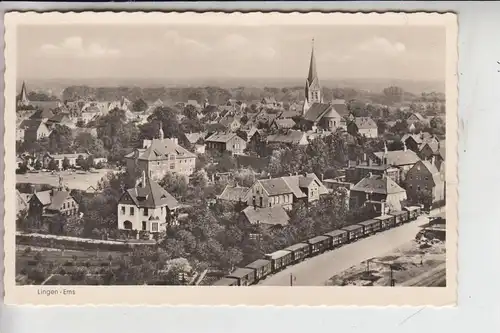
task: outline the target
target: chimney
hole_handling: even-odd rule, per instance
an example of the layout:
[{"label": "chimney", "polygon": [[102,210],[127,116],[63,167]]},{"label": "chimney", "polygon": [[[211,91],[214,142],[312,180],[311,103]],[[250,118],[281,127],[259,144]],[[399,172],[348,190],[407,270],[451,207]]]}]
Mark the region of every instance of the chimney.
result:
[{"label": "chimney", "polygon": [[407,151],[407,147],[405,142],[403,140],[403,151],[407,152],[405,151]]},{"label": "chimney", "polygon": [[366,153],[363,153],[363,161],[366,161],[367,160],[367,156]]},{"label": "chimney", "polygon": [[146,186],[146,174],[144,170],[142,172],[142,187],[145,188]]},{"label": "chimney", "polygon": [[321,180],[323,183],[324,179],[324,175],[325,174],[321,173]]},{"label": "chimney", "polygon": [[434,166],[435,164],[435,155],[432,155],[431,160],[431,162]]}]

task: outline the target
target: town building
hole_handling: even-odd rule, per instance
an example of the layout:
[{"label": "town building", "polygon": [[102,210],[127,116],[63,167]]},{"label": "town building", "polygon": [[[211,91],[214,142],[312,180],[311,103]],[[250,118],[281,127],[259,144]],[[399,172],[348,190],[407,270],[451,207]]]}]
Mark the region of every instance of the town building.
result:
[{"label": "town building", "polygon": [[407,197],[406,191],[394,181],[385,175],[375,175],[369,174],[350,189],[350,205],[352,209],[355,209],[367,205],[372,206],[375,210],[384,214],[388,211],[400,211]]},{"label": "town building", "polygon": [[72,129],[76,128],[76,119],[74,119],[67,113],[60,113],[56,115],[55,115],[51,118],[47,120],[46,124],[49,126],[53,127],[56,125],[60,125],[68,127]]},{"label": "town building", "polygon": [[270,128],[274,130],[291,129],[296,126],[296,124],[294,120],[290,118],[281,119],[275,118],[277,119],[274,119],[270,126]]},{"label": "town building", "polygon": [[[55,189],[37,192],[32,195],[28,202],[29,208],[29,215],[41,218],[51,217],[58,214],[70,217],[78,215],[79,206],[75,199],[71,196],[69,191],[63,190],[61,185],[59,189]],[[62,181],[60,178],[60,184]]]},{"label": "town building", "polygon": [[307,204],[319,200],[320,196],[328,193],[328,190],[314,174],[310,174],[290,176],[258,180],[251,186],[248,196],[248,205],[258,207],[267,207],[282,206],[287,210],[291,209],[294,201],[304,200]]},{"label": "town building", "polygon": [[38,110],[33,113],[30,117],[31,120],[38,120],[44,122],[44,123],[54,116],[53,112],[48,109],[44,109],[42,110]]},{"label": "town building", "polygon": [[227,151],[233,154],[242,154],[246,148],[247,142],[234,133],[215,133],[208,137],[205,141],[206,149],[216,151],[223,152]]},{"label": "town building", "polygon": [[20,107],[26,107],[30,105],[30,100],[28,99],[28,95],[26,85],[24,81],[22,83],[21,90],[20,94],[17,99],[17,106]]},{"label": "town building", "polygon": [[117,215],[118,217],[117,226],[119,230],[126,230],[145,231],[153,233],[164,232],[169,224],[176,224],[176,214],[177,210],[180,206],[177,200],[152,179],[146,176],[146,172],[143,171],[141,179],[134,188],[126,190],[118,201]]},{"label": "town building", "polygon": [[46,138],[50,135],[51,131],[43,121],[38,119],[26,119],[21,122],[18,128],[19,129],[16,133],[16,141],[25,141],[34,142],[44,138]]},{"label": "town building", "polygon": [[388,165],[399,169],[399,179],[396,180],[397,183],[404,182],[406,174],[413,165],[420,160],[420,159],[416,153],[412,151],[407,149],[405,144],[403,150],[389,151],[388,152],[387,147],[385,144],[384,151],[380,152],[376,152],[369,155],[368,158],[371,159],[374,164],[383,165]]},{"label": "town building", "polygon": [[52,160],[54,160],[59,169],[63,169],[64,158],[68,160],[68,166],[71,167],[76,167],[77,165],[77,161],[79,158],[82,159],[87,159],[89,155],[85,153],[76,154],[78,153],[70,154],[54,154],[46,153],[43,158],[43,164],[44,168],[48,168],[48,166]]},{"label": "town building", "polygon": [[231,116],[227,116],[223,118],[218,122],[228,131],[234,132],[236,131],[241,127],[241,123],[238,118]]},{"label": "town building", "polygon": [[366,159],[359,161],[348,161],[348,167],[346,170],[346,181],[354,184],[358,182],[370,174],[377,175],[385,175],[390,178],[397,183],[400,182],[401,177],[400,174],[400,169],[387,164],[382,164],[379,159],[376,164],[372,159]]},{"label": "town building", "polygon": [[349,122],[347,125],[347,130],[350,134],[355,135],[359,135],[364,136],[368,138],[374,138],[378,137],[378,129],[377,125],[373,119],[369,117],[355,117],[353,121]]},{"label": "town building", "polygon": [[223,191],[218,197],[217,195],[217,200],[218,200],[222,202],[239,203],[245,203],[245,205],[248,201],[248,198],[249,188],[236,185],[237,186],[227,185],[226,186]]},{"label": "town building", "polygon": [[177,138],[164,138],[162,126],[160,126],[158,137],[157,139],[147,140],[143,140],[143,148],[139,149],[135,149],[130,153],[125,156],[126,165],[129,170],[133,170],[144,171],[152,180],[161,180],[167,172],[177,173],[187,176],[191,175],[194,171],[195,167],[196,155],[179,145]]},{"label": "town building", "polygon": [[401,138],[401,142],[405,144],[407,148],[413,151],[418,154],[421,159],[429,159],[433,155],[437,153],[439,149],[439,139],[435,136],[427,132],[423,132],[416,134],[406,134]]},{"label": "town building", "polygon": [[408,171],[405,183],[409,199],[413,202],[423,204],[428,208],[434,208],[445,205],[445,188],[444,167],[441,172],[435,165],[434,157],[429,161],[419,161]]}]

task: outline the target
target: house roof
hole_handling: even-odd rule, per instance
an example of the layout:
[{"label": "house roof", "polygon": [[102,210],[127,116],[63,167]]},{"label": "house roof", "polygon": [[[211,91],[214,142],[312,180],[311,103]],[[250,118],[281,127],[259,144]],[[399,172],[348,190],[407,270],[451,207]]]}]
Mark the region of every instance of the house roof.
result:
[{"label": "house roof", "polygon": [[16,192],[16,202],[17,206],[16,207],[17,211],[20,211],[28,208],[27,204],[28,200],[26,200],[26,197],[21,194],[17,189]]},{"label": "house roof", "polygon": [[249,207],[245,208],[242,212],[246,217],[251,224],[256,224],[279,225],[287,225],[290,219],[288,215],[282,206],[276,206],[272,207],[259,208]]},{"label": "house roof", "polygon": [[49,153],[45,154],[53,159],[62,159],[66,158],[71,159],[75,159],[81,156],[86,159],[89,155],[87,153],[83,153],[65,154],[47,154]]},{"label": "house roof", "polygon": [[422,163],[427,169],[431,174],[435,185],[443,181],[442,174],[437,168],[434,164],[429,161],[421,161]]},{"label": "house roof", "polygon": [[317,121],[332,107],[331,104],[323,103],[313,103],[308,110],[305,116],[304,117],[306,120],[314,122]]},{"label": "house roof", "polygon": [[24,119],[19,126],[20,129],[38,129],[43,123],[41,120],[35,119]]},{"label": "house roof", "polygon": [[139,160],[145,160],[150,161],[163,160],[168,158],[168,155],[173,154],[177,157],[185,158],[196,157],[195,154],[190,152],[184,148],[177,144],[171,139],[153,139],[150,146],[145,149],[137,149],[130,153],[125,156],[127,158],[131,158],[135,157],[136,153]]},{"label": "house roof", "polygon": [[51,197],[51,203],[47,208],[51,210],[59,210],[61,209],[63,204],[68,197],[70,197],[70,193],[66,191],[58,191],[54,190]]},{"label": "house roof", "polygon": [[263,101],[268,104],[271,103],[276,103],[276,99],[273,97],[265,97],[264,96]]},{"label": "house roof", "polygon": [[412,113],[409,117],[413,116],[412,115],[416,117],[419,121],[424,121],[427,119],[424,117],[419,113]]},{"label": "house roof", "polygon": [[416,153],[410,150],[400,150],[396,151],[388,151],[387,153],[381,152],[374,152],[375,156],[381,160],[383,160],[384,154],[387,159],[387,164],[396,166],[400,166],[405,165],[414,164],[420,160]]},{"label": "house roof", "polygon": [[438,152],[442,159],[445,160],[446,158],[446,144],[445,140],[441,140],[439,146],[439,150]]},{"label": "house roof", "polygon": [[138,186],[127,190],[126,192],[130,197],[136,206],[142,208],[155,208],[163,206],[166,206],[170,209],[176,209],[179,205],[178,201],[169,193],[153,180],[146,178],[144,187],[142,180],[138,185]]},{"label": "house roof", "polygon": [[328,190],[317,177],[314,173],[308,173],[305,175],[295,175],[291,176],[281,177],[289,186],[292,190],[294,195],[298,198],[306,197],[306,194],[300,188],[307,188],[312,182],[316,182],[319,188],[319,195],[327,194]]},{"label": "house roof", "polygon": [[199,133],[200,132],[196,133],[185,133],[185,136],[188,141],[192,144],[194,144],[201,138],[203,138],[204,133]]},{"label": "house roof", "polygon": [[238,120],[234,117],[225,117],[219,121],[220,124],[226,127],[232,126],[231,125],[236,119],[236,121]]},{"label": "house roof", "polygon": [[359,181],[350,191],[355,191],[367,193],[375,193],[387,195],[397,193],[404,192],[406,191],[402,188],[390,178],[384,175],[368,175],[368,176]]},{"label": "house roof", "polygon": [[49,119],[53,117],[55,115],[48,109],[41,109],[43,110],[38,110],[33,113],[30,118],[31,119],[42,119],[47,118]]},{"label": "house roof", "polygon": [[[232,139],[233,137],[238,136],[234,133],[214,133],[205,140],[208,142],[213,142],[226,143]],[[239,138],[242,140],[244,139]]]},{"label": "house roof", "polygon": [[280,178],[273,178],[269,179],[267,179],[257,180],[270,196],[277,195],[278,195],[294,193],[294,192],[284,179]]},{"label": "house roof", "polygon": [[288,118],[284,119],[275,119],[274,122],[277,126],[278,128],[282,128],[286,129],[294,127],[297,124],[292,119]]},{"label": "house roof", "polygon": [[50,122],[59,122],[63,121],[66,117],[67,120],[70,120],[69,114],[65,113],[60,113],[56,115],[49,119]]},{"label": "house roof", "polygon": [[271,143],[275,142],[280,143],[285,143],[298,144],[302,139],[305,135],[305,133],[301,131],[290,130],[285,134],[276,134],[270,135],[267,137],[267,141]]},{"label": "house roof", "polygon": [[279,118],[285,119],[289,119],[300,116],[300,113],[296,111],[284,111],[279,114]]},{"label": "house roof", "polygon": [[247,187],[233,186],[227,185],[223,191],[218,197],[218,199],[233,202],[246,201],[249,188]]},{"label": "house roof", "polygon": [[370,129],[377,128],[377,125],[373,119],[369,117],[357,117],[353,120],[356,125],[358,129]]}]

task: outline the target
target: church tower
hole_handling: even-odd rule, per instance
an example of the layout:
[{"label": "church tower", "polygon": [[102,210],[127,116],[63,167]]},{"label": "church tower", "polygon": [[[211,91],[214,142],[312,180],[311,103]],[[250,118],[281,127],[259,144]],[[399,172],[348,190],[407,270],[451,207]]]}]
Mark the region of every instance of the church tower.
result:
[{"label": "church tower", "polygon": [[312,41],[312,48],[309,69],[308,76],[306,81],[305,92],[305,99],[304,103],[303,114],[305,115],[310,106],[315,103],[321,103],[322,101],[321,87],[317,73],[316,62],[314,52],[314,38]]},{"label": "church tower", "polygon": [[23,81],[21,89],[21,92],[19,96],[18,105],[21,106],[26,106],[30,104],[30,100],[29,102],[26,86],[24,81]]}]

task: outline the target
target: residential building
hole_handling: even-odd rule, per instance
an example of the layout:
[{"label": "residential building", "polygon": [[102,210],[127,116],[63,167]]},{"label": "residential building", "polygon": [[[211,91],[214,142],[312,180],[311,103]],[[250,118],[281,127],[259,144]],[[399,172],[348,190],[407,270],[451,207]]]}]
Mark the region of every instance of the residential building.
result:
[{"label": "residential building", "polygon": [[130,153],[125,156],[126,165],[129,170],[134,170],[145,171],[149,178],[156,180],[161,180],[167,172],[171,172],[189,176],[194,172],[195,166],[196,155],[179,145],[177,138],[168,139],[163,137],[163,130],[160,125],[159,135],[159,139],[143,140],[143,148],[139,149],[135,149]]},{"label": "residential building", "polygon": [[429,161],[419,161],[408,171],[405,183],[406,185],[406,190],[408,194],[408,199],[412,200],[413,202],[423,204],[429,208],[433,208],[444,205],[445,199],[445,186],[444,169],[440,172],[438,168],[435,165],[434,157]]},{"label": "residential building", "polygon": [[69,191],[66,191],[61,188],[38,192],[35,192],[28,201],[29,209],[29,214],[33,216],[44,217],[49,217],[58,214],[70,217],[78,215],[79,205],[71,195]]},{"label": "residential building", "polygon": [[425,124],[429,121],[421,114],[416,112],[411,114],[410,115],[407,119],[408,126],[409,125],[411,125],[417,122],[419,122],[423,124]]},{"label": "residential building", "polygon": [[284,209],[290,210],[294,201],[303,200],[309,203],[319,200],[320,196],[328,193],[328,190],[314,174],[307,174],[303,175],[299,175],[276,178],[257,180],[250,189],[248,196],[248,206],[265,207],[283,206]]},{"label": "residential building", "polygon": [[350,192],[351,208],[358,208],[365,205],[369,205],[375,208],[375,210],[382,213],[386,213],[388,211],[398,211],[402,209],[402,205],[407,198],[407,194],[406,191],[390,178],[385,175],[375,175],[369,174],[355,185],[352,187]]},{"label": "residential building", "polygon": [[283,133],[268,135],[266,140],[267,144],[276,144],[297,145],[308,145],[307,134],[301,131],[295,130],[289,130]]},{"label": "residential building", "polygon": [[31,120],[38,120],[43,122],[47,122],[48,120],[54,116],[54,115],[51,110],[46,109],[42,109],[44,110],[38,110],[33,113],[30,117]]},{"label": "residential building", "polygon": [[404,182],[406,174],[413,165],[420,160],[420,159],[416,153],[407,149],[405,145],[403,150],[392,151],[388,151],[386,145],[383,152],[376,152],[369,155],[368,158],[371,159],[374,164],[383,165],[387,165],[395,167],[400,170],[399,176],[400,178],[396,181],[397,183]]},{"label": "residential building", "polygon": [[373,119],[369,117],[355,117],[353,121],[349,122],[347,125],[347,130],[350,134],[355,135],[359,135],[364,136],[368,138],[374,138],[378,137],[378,129],[377,125]]},{"label": "residential building", "polygon": [[365,159],[361,161],[348,161],[348,167],[346,170],[346,181],[350,182],[355,184],[370,174],[377,175],[385,175],[390,178],[397,183],[400,182],[401,177],[400,174],[400,169],[387,164],[382,164],[380,160],[376,164],[372,159]]},{"label": "residential building", "polygon": [[270,126],[271,129],[278,130],[287,129],[291,129],[296,126],[296,124],[294,120],[290,118],[281,119],[275,118],[277,119],[274,119]]},{"label": "residential building", "polygon": [[439,147],[439,139],[435,136],[427,132],[422,132],[418,134],[406,134],[401,138],[401,142],[405,144],[407,148],[413,151],[419,155],[422,159],[427,159],[438,151]]},{"label": "residential building", "polygon": [[236,185],[237,186],[226,185],[226,186],[223,191],[218,197],[217,195],[217,199],[222,202],[239,203],[245,203],[245,205],[248,201],[248,198],[249,188]]},{"label": "residential building", "polygon": [[234,132],[236,131],[241,127],[241,123],[238,118],[231,116],[227,116],[223,118],[218,122],[228,131]]},{"label": "residential building", "polygon": [[68,127],[72,129],[76,128],[76,121],[67,113],[60,113],[47,120],[46,124],[49,126],[62,125]]},{"label": "residential building", "polygon": [[221,152],[228,151],[234,154],[242,154],[246,148],[247,142],[234,133],[215,133],[208,137],[205,141],[206,149],[211,150],[215,150]]},{"label": "residential building", "polygon": [[[19,126],[19,133],[16,133],[16,138],[19,141],[28,141],[33,142],[49,136],[51,131],[43,121],[39,119],[27,119],[22,121],[22,122]],[[19,139],[17,136],[19,134]],[[21,134],[23,136],[21,139]]]},{"label": "residential building", "polygon": [[275,101],[277,100],[273,97],[266,97],[261,100],[260,104],[265,107],[270,108],[275,108],[282,107],[282,103]]},{"label": "residential building", "polygon": [[282,206],[275,206],[273,207],[266,207],[262,208],[254,207],[249,207],[245,208],[242,212],[242,219],[246,222],[256,226],[262,226],[265,228],[269,228],[288,225],[290,218],[285,210]]},{"label": "residential building", "polygon": [[141,180],[137,183],[135,187],[125,191],[119,200],[117,210],[118,219],[117,226],[119,230],[128,230],[145,231],[153,233],[164,232],[168,224],[176,224],[176,214],[177,210],[180,206],[177,200],[152,179],[146,176],[146,172],[143,171]]}]

